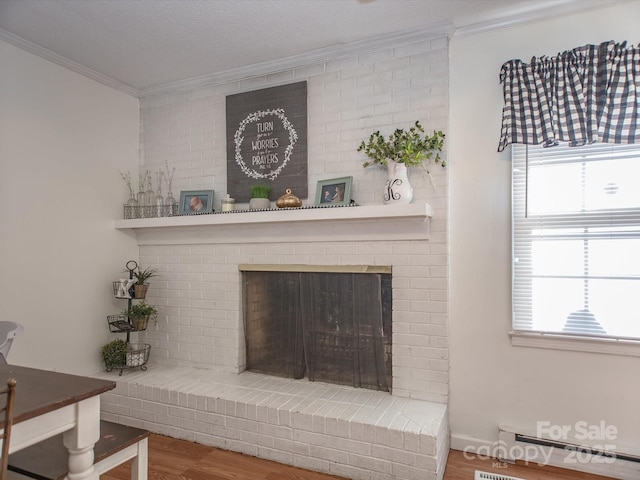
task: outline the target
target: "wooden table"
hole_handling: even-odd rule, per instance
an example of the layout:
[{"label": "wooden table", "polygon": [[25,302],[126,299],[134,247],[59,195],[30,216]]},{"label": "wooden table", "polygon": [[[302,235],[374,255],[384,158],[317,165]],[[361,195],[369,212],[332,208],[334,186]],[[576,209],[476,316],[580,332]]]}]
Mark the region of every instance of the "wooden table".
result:
[{"label": "wooden table", "polygon": [[63,432],[64,445],[69,451],[69,478],[76,480],[98,480],[98,473],[93,469],[94,457],[94,445],[100,437],[100,394],[115,388],[115,382],[87,377],[9,365],[0,365],[0,382],[5,383],[10,378],[15,378],[17,382],[14,409],[14,422],[11,434],[10,454]]},{"label": "wooden table", "polygon": [[[150,432],[146,430],[105,421],[100,421],[100,433],[101,437],[94,446],[94,467],[98,475],[102,475],[119,465],[131,460],[131,480],[148,480],[148,439]],[[19,478],[24,478],[42,480],[64,480],[69,471],[68,460],[68,452],[63,443],[63,434],[59,434],[10,455],[8,469],[12,472],[19,474]]]}]

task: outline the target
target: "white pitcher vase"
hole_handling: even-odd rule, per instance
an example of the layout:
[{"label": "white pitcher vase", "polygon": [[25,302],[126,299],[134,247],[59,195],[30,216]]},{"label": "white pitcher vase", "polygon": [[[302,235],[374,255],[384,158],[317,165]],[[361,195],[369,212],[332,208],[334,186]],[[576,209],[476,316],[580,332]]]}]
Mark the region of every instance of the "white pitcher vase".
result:
[{"label": "white pitcher vase", "polygon": [[385,204],[395,204],[393,205],[407,204],[411,203],[413,196],[413,189],[409,182],[407,174],[407,166],[403,163],[397,163],[392,161],[388,161],[387,166],[388,179],[386,183],[383,198]]}]

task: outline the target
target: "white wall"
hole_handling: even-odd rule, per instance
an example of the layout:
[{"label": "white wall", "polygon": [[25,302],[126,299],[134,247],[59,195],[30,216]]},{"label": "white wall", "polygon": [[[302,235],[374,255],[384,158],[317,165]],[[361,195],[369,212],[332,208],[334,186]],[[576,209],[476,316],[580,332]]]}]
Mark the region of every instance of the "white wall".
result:
[{"label": "white wall", "polygon": [[138,251],[134,239],[114,229],[113,220],[122,216],[122,203],[127,199],[126,190],[117,170],[137,169],[139,141],[139,103],[136,99],[104,86],[8,44],[0,41],[0,229],[0,319],[16,321],[24,325],[25,333],[14,342],[9,358],[11,363],[72,373],[88,374],[100,370],[99,346],[115,337],[108,333],[106,315],[119,312],[124,306],[112,300],[111,281],[120,275],[126,261],[137,257]]},{"label": "white wall", "polygon": [[640,454],[640,381],[640,358],[515,347],[511,346],[508,334],[511,320],[510,283],[510,153],[498,154],[502,101],[498,75],[502,63],[513,58],[528,60],[534,55],[549,55],[589,43],[599,43],[610,39],[638,43],[640,36],[637,26],[640,15],[640,3],[635,3],[469,36],[454,36],[451,43],[450,137],[449,150],[451,209],[451,301],[450,305],[451,375],[450,416],[454,448],[462,448],[476,440],[496,442],[499,424],[533,432],[537,421],[574,425],[578,420],[596,424],[603,420],[620,430],[615,443],[619,450]]}]

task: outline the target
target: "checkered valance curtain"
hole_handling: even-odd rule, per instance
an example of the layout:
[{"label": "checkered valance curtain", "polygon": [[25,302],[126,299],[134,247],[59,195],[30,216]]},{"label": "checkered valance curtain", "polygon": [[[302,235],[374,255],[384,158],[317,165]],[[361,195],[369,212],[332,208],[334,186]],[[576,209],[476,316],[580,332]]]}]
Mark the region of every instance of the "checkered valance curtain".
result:
[{"label": "checkered valance curtain", "polygon": [[510,143],[554,145],[563,142],[576,146],[597,142],[610,143],[640,143],[640,47],[627,47],[626,42],[616,43],[610,41],[597,45],[588,45],[560,53],[554,57],[533,58],[528,64],[518,60],[510,60],[503,65],[500,74],[500,82],[503,86],[504,103],[501,136],[498,151],[502,151]]}]

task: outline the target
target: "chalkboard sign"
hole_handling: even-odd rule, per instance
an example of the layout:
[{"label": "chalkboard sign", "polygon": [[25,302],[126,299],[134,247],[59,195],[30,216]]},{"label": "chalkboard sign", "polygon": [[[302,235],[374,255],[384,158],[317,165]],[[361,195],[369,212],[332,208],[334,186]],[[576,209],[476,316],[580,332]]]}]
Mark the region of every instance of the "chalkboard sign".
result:
[{"label": "chalkboard sign", "polygon": [[307,167],[307,81],[292,84],[268,88],[255,91],[226,96],[227,146],[227,192],[238,202],[248,202],[251,195],[251,187],[255,185],[267,185],[272,187],[270,199],[274,200],[285,194],[285,189],[290,188],[293,194],[300,198],[308,198]]}]

